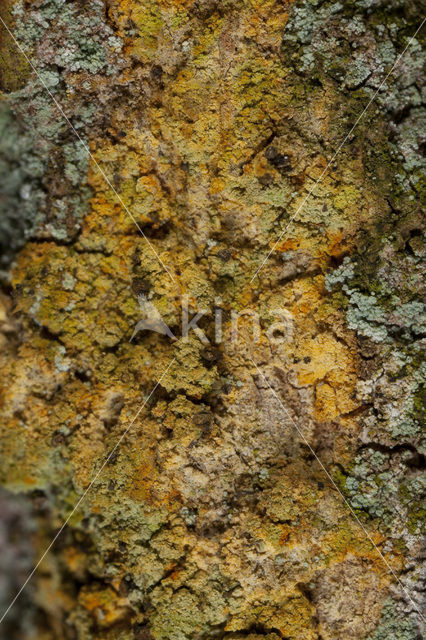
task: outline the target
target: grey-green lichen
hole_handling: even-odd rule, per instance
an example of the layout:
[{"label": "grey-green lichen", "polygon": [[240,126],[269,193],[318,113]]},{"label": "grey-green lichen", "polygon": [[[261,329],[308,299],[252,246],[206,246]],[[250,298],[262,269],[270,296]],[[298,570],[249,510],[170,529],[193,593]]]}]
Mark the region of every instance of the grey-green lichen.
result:
[{"label": "grey-green lichen", "polygon": [[416,459],[416,455],[413,449],[409,447],[400,449],[385,448],[381,451],[376,451],[373,443],[370,447],[366,447],[355,459],[354,463],[346,479],[344,487],[353,508],[368,513],[371,518],[377,518],[380,526],[392,533],[395,538],[401,536],[407,522],[411,523],[409,529],[410,534],[418,537],[422,535],[422,524],[419,517],[419,507],[424,496],[426,488],[424,479],[420,476],[411,472],[410,467]]},{"label": "grey-green lichen", "polygon": [[372,284],[378,291],[364,292],[354,282],[355,278],[356,264],[352,263],[349,257],[345,257],[341,266],[326,275],[326,288],[330,291],[339,285],[348,298],[347,318],[349,327],[362,335],[378,343],[391,343],[397,333],[400,340],[409,341],[418,339],[426,331],[426,305],[419,299],[414,299],[404,302],[396,293],[392,293],[391,285],[385,281],[373,283]]},{"label": "grey-green lichen", "polygon": [[397,604],[392,599],[388,599],[383,606],[382,617],[379,625],[375,631],[365,640],[419,640],[420,636],[418,631],[410,618],[407,618],[406,614],[399,609]]},{"label": "grey-green lichen", "polygon": [[[2,250],[1,266],[5,267],[9,260],[26,239],[35,235],[41,238],[53,238],[66,241],[75,236],[78,231],[80,222],[87,208],[90,191],[85,185],[88,168],[87,152],[81,153],[81,142],[72,139],[62,150],[58,144],[66,129],[60,122],[54,106],[41,88],[35,86],[32,91],[27,89],[7,97],[0,105],[0,177],[2,185],[2,197],[0,201],[0,246]],[[56,197],[47,193],[47,183],[50,173],[50,179],[57,182]],[[81,185],[81,189],[71,191],[71,187],[77,183]],[[30,106],[36,111],[29,115]],[[34,121],[38,116],[40,127]]]},{"label": "grey-green lichen", "polygon": [[[74,96],[78,82],[78,74],[114,74],[120,69],[119,59],[122,43],[105,21],[103,2],[94,1],[82,10],[81,3],[58,0],[45,0],[29,7],[25,0],[20,0],[14,7],[14,35],[37,70],[21,89],[3,96],[0,105],[0,175],[2,186],[2,197],[0,201],[0,241],[1,257],[0,268],[4,268],[26,239],[35,237],[69,243],[78,234],[82,219],[88,207],[90,191],[86,184],[89,162],[87,147],[87,133],[99,116],[99,110],[93,97],[87,99],[84,93],[67,104],[66,115],[82,140],[79,140],[55,105],[54,99],[61,104],[66,95]],[[18,49],[15,56],[22,57]],[[87,89],[92,90],[89,82]]]},{"label": "grey-green lichen", "polygon": [[[117,69],[111,59],[111,54],[122,51],[122,41],[105,21],[104,4],[101,0],[93,0],[90,4],[90,12],[82,12],[80,3],[61,0],[45,0],[32,10],[28,10],[28,6],[25,0],[19,0],[12,11],[16,21],[16,38],[28,53],[32,53],[34,46],[42,50],[41,58],[45,64],[54,65],[60,69],[65,69],[69,72],[87,71],[94,74],[104,70],[107,75],[115,73]],[[56,33],[62,34],[58,43]],[[40,65],[40,55],[37,60]]]},{"label": "grey-green lichen", "polygon": [[[416,189],[421,182],[426,166],[422,151],[422,142],[416,132],[424,130],[425,114],[422,108],[422,71],[424,63],[424,54],[419,40],[422,36],[421,32],[413,38],[419,24],[410,15],[410,8],[398,0],[351,0],[343,2],[306,0],[293,6],[284,34],[283,45],[284,51],[288,53],[297,72],[307,77],[308,81],[315,79],[323,84],[332,83],[342,91],[352,92],[355,99],[364,96],[364,105],[374,98],[371,110],[379,108],[390,118],[389,150],[391,155],[400,159],[402,166],[397,178],[402,190]],[[399,59],[401,49],[405,51],[403,59]]]}]

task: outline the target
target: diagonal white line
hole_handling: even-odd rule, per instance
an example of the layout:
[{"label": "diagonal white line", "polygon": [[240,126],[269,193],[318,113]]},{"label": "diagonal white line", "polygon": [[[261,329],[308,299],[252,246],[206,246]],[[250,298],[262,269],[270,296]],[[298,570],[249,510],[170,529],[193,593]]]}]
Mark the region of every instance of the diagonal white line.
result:
[{"label": "diagonal white line", "polygon": [[173,363],[175,362],[176,358],[173,358],[150,393],[136,413],[128,426],[95,475],[82,495],[79,499],[55,536],[43,553],[35,566],[28,576],[18,592],[9,605],[3,614],[0,619],[0,625],[29,582],[44,559],[66,526],[70,519],[84,500],[105,467],[131,428],[137,418],[159,385]]},{"label": "diagonal white line", "polygon": [[382,87],[395,68],[399,63],[425,22],[426,18],[425,17],[415,32],[402,52],[398,57],[394,64],[383,80],[374,94],[345,137],[319,177],[315,182],[313,186],[306,196],[289,221],[275,243],[258,268],[250,281],[251,284],[273,252],[283,236],[296,217],[303,208],[320,182],[330,166],[339,154],[342,148],[376,97]]},{"label": "diagonal white line", "polygon": [[413,599],[411,597],[401,581],[387,561],[386,559],[374,542],[371,536],[358,517],[332,477],[322,462],[318,457],[314,450],[286,408],[277,394],[253,359],[251,358],[253,364],[268,386],[278,401],[283,410],[312,454],[315,458],[330,481],[339,494],[355,519],[362,529],[392,575],[401,586],[404,592],[424,622],[424,618]]},{"label": "diagonal white line", "polygon": [[175,284],[177,284],[175,279],[167,267],[164,263],[127,206],[124,202],[107,176],[91,152],[88,146],[81,137],[46,84],[38,71],[27,55],[18,41],[1,16],[0,21],[31,68],[36,75],[39,81],[47,92],[61,115],[67,123],[96,167],[98,171],[111,189],[119,202],[128,215],[136,226],[142,236],[145,240],[163,268]]}]

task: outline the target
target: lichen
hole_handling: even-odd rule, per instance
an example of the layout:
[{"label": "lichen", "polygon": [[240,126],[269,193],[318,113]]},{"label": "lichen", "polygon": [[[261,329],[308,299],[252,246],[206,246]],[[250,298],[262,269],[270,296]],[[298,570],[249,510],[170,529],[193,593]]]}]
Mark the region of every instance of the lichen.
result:
[{"label": "lichen", "polygon": [[369,635],[366,640],[416,640],[419,636],[418,631],[410,620],[401,612],[393,601],[389,599],[385,603],[383,609],[382,617],[379,625],[373,634]]},{"label": "lichen", "polygon": [[[361,640],[390,628],[382,604],[391,592],[414,629],[419,622],[410,600],[418,601],[420,577],[421,461],[421,284],[420,181],[407,175],[420,172],[419,147],[408,127],[419,123],[417,42],[408,58],[409,86],[404,87],[403,74],[387,85],[331,164],[327,166],[411,32],[412,22],[393,3],[357,2],[139,0],[84,3],[43,0],[15,5],[15,32],[82,140],[60,118],[48,93],[28,74],[4,97],[4,171],[12,175],[7,211],[16,254],[0,305],[1,408],[2,483],[39,505],[38,549],[43,550],[72,511],[66,527],[36,576],[35,636],[54,634],[88,640],[194,640],[198,638],[314,640],[318,637]],[[136,328],[154,306],[174,336]],[[199,332],[183,336],[183,300],[191,318],[204,309]],[[222,338],[217,340],[214,312],[221,310]],[[11,229],[20,206],[22,231]],[[344,501],[315,455],[336,480]],[[407,591],[392,581],[397,574]],[[239,313],[237,333],[231,324]]]},{"label": "lichen", "polygon": [[[77,2],[63,4],[62,0],[45,1],[30,11],[23,0],[13,6],[15,36],[29,57],[35,55],[34,63],[37,73],[20,88],[3,96],[0,108],[0,127],[2,132],[0,147],[0,169],[5,187],[2,202],[0,240],[2,250],[2,268],[6,267],[16,251],[30,237],[50,237],[63,242],[69,241],[79,232],[82,219],[88,209],[90,192],[86,185],[89,162],[86,132],[94,124],[95,104],[77,103],[67,114],[82,139],[77,140],[47,92],[46,87],[60,104],[66,96],[74,94],[77,74],[86,72],[111,74],[117,72],[117,52],[121,52],[122,42],[104,22],[102,2],[94,2],[86,12],[81,13]],[[60,40],[55,36],[61,33]]]}]

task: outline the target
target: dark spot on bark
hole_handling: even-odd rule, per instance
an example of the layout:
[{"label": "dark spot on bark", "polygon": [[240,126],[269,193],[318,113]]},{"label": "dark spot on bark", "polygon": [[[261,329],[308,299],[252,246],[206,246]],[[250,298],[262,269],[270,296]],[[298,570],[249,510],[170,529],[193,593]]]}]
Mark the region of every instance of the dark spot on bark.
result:
[{"label": "dark spot on bark", "polygon": [[227,262],[231,259],[233,254],[232,250],[228,249],[225,249],[218,252],[217,255],[222,261]]},{"label": "dark spot on bark", "polygon": [[292,169],[291,160],[288,155],[279,153],[275,147],[271,146],[266,149],[265,156],[270,163],[281,173],[286,173]]},{"label": "dark spot on bark", "polygon": [[163,76],[163,70],[161,66],[159,65],[154,65],[151,70],[151,75],[154,80],[161,80]]},{"label": "dark spot on bark", "polygon": [[131,575],[130,574],[126,574],[123,578],[120,584],[120,591],[121,593],[121,589],[126,589],[126,594],[133,590],[137,590],[137,586],[134,581]]},{"label": "dark spot on bark", "polygon": [[92,371],[88,370],[79,369],[74,372],[74,376],[82,382],[89,382],[92,375]]},{"label": "dark spot on bark", "polygon": [[156,212],[150,214],[151,218],[150,220],[138,221],[139,228],[143,233],[146,237],[157,239],[164,239],[170,231],[171,227],[170,221],[166,220],[161,220]]},{"label": "dark spot on bark", "polygon": [[132,291],[137,295],[147,293],[150,291],[151,286],[148,280],[144,278],[137,277],[132,279]]},{"label": "dark spot on bark", "polygon": [[259,177],[258,180],[263,186],[268,186],[274,182],[274,179],[272,175],[268,173],[267,173],[264,175]]},{"label": "dark spot on bark", "polygon": [[145,624],[138,623],[134,625],[133,629],[134,639],[137,640],[153,640],[153,637],[149,629]]},{"label": "dark spot on bark", "polygon": [[223,533],[227,529],[226,525],[223,520],[217,519],[203,526],[200,533],[204,537],[208,538],[212,538]]},{"label": "dark spot on bark", "polygon": [[211,426],[213,421],[213,415],[208,412],[201,412],[193,416],[193,422],[196,426],[200,427],[202,431],[206,434],[210,433]]},{"label": "dark spot on bark", "polygon": [[119,455],[117,451],[115,451],[108,457],[108,461],[107,464],[111,465],[115,463],[117,460]]},{"label": "dark spot on bark", "polygon": [[208,364],[212,366],[221,360],[223,356],[221,351],[217,348],[213,347],[207,347],[201,352],[201,356],[204,361]]},{"label": "dark spot on bark", "polygon": [[51,442],[52,446],[56,447],[64,445],[66,443],[66,439],[64,435],[61,433],[55,433],[52,437]]}]

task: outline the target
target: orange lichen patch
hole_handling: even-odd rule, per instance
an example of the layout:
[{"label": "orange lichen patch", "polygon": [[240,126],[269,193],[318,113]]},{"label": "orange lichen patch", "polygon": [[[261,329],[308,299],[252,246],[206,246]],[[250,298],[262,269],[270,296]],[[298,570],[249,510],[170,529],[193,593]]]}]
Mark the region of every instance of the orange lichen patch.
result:
[{"label": "orange lichen patch", "polygon": [[283,525],[281,529],[283,531],[282,532],[278,541],[278,545],[284,545],[289,539],[292,532],[292,528],[288,525]]},{"label": "orange lichen patch", "polygon": [[87,562],[87,555],[83,551],[78,548],[73,546],[70,546],[65,548],[63,555],[66,564],[69,570],[72,574],[80,579],[84,578]]},{"label": "orange lichen patch", "polygon": [[296,318],[296,322],[300,322],[300,325],[305,322],[307,316],[314,316],[323,301],[323,276],[314,276],[316,277],[303,279],[292,284],[293,301],[288,307],[291,312]]},{"label": "orange lichen patch", "polygon": [[[276,39],[272,36],[283,30],[288,20],[288,11],[283,11],[283,7],[278,4],[273,0],[264,1],[258,0],[251,0],[250,3],[254,13],[248,14],[247,25],[245,31],[246,36],[257,38],[262,32],[265,21],[268,26],[268,30],[272,30],[272,34],[268,33],[272,42],[276,43]],[[292,0],[288,2],[283,2],[282,4],[289,6]]]},{"label": "orange lichen patch", "polygon": [[320,383],[316,386],[315,403],[315,417],[320,421],[333,420],[339,413],[337,406],[335,389],[326,383]]},{"label": "orange lichen patch", "polygon": [[283,241],[276,244],[275,249],[278,251],[282,251],[282,252],[290,250],[294,250],[299,249],[303,240],[302,239],[288,238]]},{"label": "orange lichen patch", "polygon": [[256,295],[253,287],[249,284],[242,288],[237,300],[236,299],[237,308],[242,309],[255,309],[255,301]]},{"label": "orange lichen patch", "polygon": [[317,181],[322,175],[324,170],[327,165],[327,160],[323,155],[319,155],[315,158],[314,162],[309,164],[309,167],[305,174]]},{"label": "orange lichen patch", "polygon": [[165,571],[168,575],[168,579],[174,581],[178,580],[182,570],[181,568],[176,568],[178,564],[174,563],[170,563],[172,564],[165,566]]},{"label": "orange lichen patch", "polygon": [[313,627],[312,621],[315,611],[314,606],[296,590],[281,588],[277,592],[268,594],[268,599],[262,601],[257,593],[253,598],[253,601],[247,605],[236,615],[232,615],[225,628],[229,632],[239,632],[251,627],[256,628],[256,625],[266,629],[273,629],[279,631],[281,636],[293,640],[316,640],[317,634]]},{"label": "orange lichen patch", "polygon": [[318,260],[324,268],[329,266],[330,262],[330,257],[339,258],[345,255],[352,249],[354,241],[348,230],[343,231],[328,231],[322,238],[315,240],[308,238],[301,237],[295,238],[286,238],[279,242],[276,246],[272,244],[274,251],[284,252],[301,250]]},{"label": "orange lichen patch", "polygon": [[[328,558],[331,562],[341,562],[349,555],[358,556],[367,559],[372,562],[376,572],[380,575],[388,576],[390,582],[390,577],[381,557],[376,549],[361,527],[356,521],[351,513],[347,510],[347,516],[339,522],[339,527],[332,531],[325,532],[321,539],[321,545],[322,551]],[[386,539],[378,530],[370,532],[371,539],[376,547],[382,545]],[[400,558],[395,553],[385,555],[388,564],[397,570],[400,565]]]},{"label": "orange lichen patch", "polygon": [[352,358],[347,347],[328,334],[321,334],[305,341],[300,345],[303,354],[306,354],[301,362],[297,366],[298,379],[301,384],[310,384],[327,379],[328,383],[345,382],[348,374],[348,364],[352,370],[351,373],[354,373],[352,365]]},{"label": "orange lichen patch", "polygon": [[156,491],[156,496],[159,495],[160,499],[156,502],[161,506],[166,506],[169,511],[175,511],[178,506],[182,503],[182,496],[180,492],[176,488],[172,487],[170,491],[162,492]]},{"label": "orange lichen patch", "polygon": [[357,405],[352,398],[356,382],[356,369],[353,362],[353,356],[349,348],[329,334],[321,334],[309,340],[302,341],[300,345],[304,358],[295,367],[299,382],[303,384],[317,384],[316,389],[317,394],[316,409],[318,413],[318,419],[333,419],[342,413],[346,413],[354,409]]},{"label": "orange lichen patch", "polygon": [[336,258],[346,255],[352,247],[353,243],[353,239],[350,239],[347,234],[340,231],[335,233],[331,232],[327,232],[328,243],[325,252],[327,255]]},{"label": "orange lichen patch", "polygon": [[[92,161],[87,179],[93,195],[79,236],[68,246],[33,243],[22,252],[14,276],[25,343],[8,369],[17,385],[5,395],[12,418],[4,421],[6,452],[16,467],[3,473],[12,484],[61,485],[56,504],[73,508],[71,497],[61,486],[76,486],[76,503],[141,405],[140,395],[152,389],[173,357],[177,358],[146,406],[70,523],[77,537],[83,517],[93,514],[83,540],[93,534],[93,548],[65,551],[65,565],[79,580],[86,580],[84,562],[95,561],[98,579],[111,579],[108,552],[122,541],[126,552],[115,554],[112,585],[84,587],[78,600],[96,622],[95,638],[133,633],[129,619],[121,630],[104,631],[130,617],[127,599],[120,598],[118,575],[133,577],[141,593],[149,588],[153,605],[142,616],[154,638],[208,636],[228,621],[227,629],[238,631],[263,626],[293,640],[314,640],[319,633],[311,606],[301,587],[352,555],[377,569],[379,561],[336,493],[317,478],[317,463],[303,465],[298,434],[279,439],[280,465],[271,441],[276,409],[268,389],[256,377],[250,359],[253,330],[250,317],[241,318],[239,347],[223,342],[224,357],[217,366],[206,366],[198,339],[185,343],[147,332],[128,342],[141,315],[137,300],[138,282],[173,329],[180,323],[180,288],[172,284],[131,219]],[[351,246],[352,220],[359,220],[360,200],[349,173],[341,180],[329,169],[314,195],[281,240],[256,289],[249,284],[253,262],[270,247],[308,192],[307,176],[318,178],[327,163],[319,149],[334,147],[326,129],[336,96],[330,87],[305,100],[301,119],[297,91],[309,91],[297,78],[294,90],[291,66],[281,56],[282,35],[291,3],[272,0],[195,4],[194,0],[114,0],[108,7],[108,18],[125,41],[126,68],[102,81],[92,77],[91,83],[105,99],[108,139],[93,139],[90,148],[110,181],[168,267],[172,266],[194,309],[212,308],[215,295],[223,295],[228,310],[262,309],[262,321],[269,322],[272,309],[285,307],[292,316],[293,336],[275,351],[264,334],[252,350],[272,378],[276,369],[283,373],[274,388],[288,400],[291,412],[315,449],[332,457],[340,463],[354,453],[348,445],[355,432],[356,344],[335,299],[326,292],[323,273],[338,264]],[[109,390],[126,398],[118,421],[105,420],[105,399]],[[272,146],[289,157],[288,170],[280,171],[266,150]],[[90,622],[81,610],[73,615],[81,637],[92,634]],[[75,73],[75,97],[87,91]],[[230,595],[229,586],[237,583],[241,595]],[[55,430],[64,440],[50,444]],[[200,612],[200,623],[185,627]],[[43,353],[46,362],[38,361],[35,351]],[[192,419],[208,413],[207,422]],[[262,422],[253,425],[262,409]],[[188,590],[189,600],[178,598]]]},{"label": "orange lichen patch", "polygon": [[[293,331],[294,339],[285,346],[286,351],[293,362],[291,367],[296,374],[299,384],[315,386],[315,416],[320,421],[332,420],[345,413],[352,411],[358,406],[354,399],[357,370],[356,357],[352,348],[353,336],[344,326],[343,321],[339,324],[340,314],[335,318],[336,311],[325,306],[323,275],[306,278],[291,284],[293,299],[283,302],[293,318]],[[318,328],[320,322],[323,329]]]},{"label": "orange lichen patch", "polygon": [[130,488],[128,492],[129,497],[138,502],[151,502],[151,494],[152,486],[156,478],[156,471],[153,459],[147,457],[144,463],[134,468],[130,482]]},{"label": "orange lichen patch", "polygon": [[126,494],[130,499],[139,504],[147,504],[159,508],[165,508],[169,511],[174,511],[181,502],[181,497],[179,491],[172,485],[164,486],[158,473],[153,456],[148,452],[143,458],[143,462],[132,462],[132,465],[128,472],[129,476],[126,485],[127,485]]},{"label": "orange lichen patch", "polygon": [[302,596],[295,596],[290,598],[280,606],[272,612],[270,616],[265,612],[262,617],[266,617],[271,628],[277,628],[284,637],[290,638],[296,640],[314,640],[318,637],[316,631],[312,629],[312,620],[315,614],[315,606]]},{"label": "orange lichen patch", "polygon": [[211,180],[210,184],[209,193],[212,195],[221,193],[223,191],[227,184],[225,180],[223,178],[219,177],[215,177]]},{"label": "orange lichen patch", "polygon": [[113,590],[108,587],[104,589],[98,589],[95,587],[83,587],[80,591],[78,598],[80,603],[93,617],[96,623],[99,628],[107,628],[112,626],[123,620],[130,615],[130,608],[128,599],[117,595]]},{"label": "orange lichen patch", "polygon": [[39,275],[44,267],[48,268],[49,262],[49,256],[59,256],[62,249],[53,243],[47,242],[39,245],[28,243],[20,253],[16,262],[15,267],[12,272],[12,283],[14,287],[23,284],[25,280],[29,280],[33,275]]},{"label": "orange lichen patch", "polygon": [[109,236],[103,239],[102,233],[106,234],[129,228],[131,224],[134,224],[128,216],[121,205],[115,201],[113,196],[108,201],[102,193],[98,193],[91,201],[91,212],[86,216],[82,226],[82,237],[89,236],[92,234],[96,234],[92,241],[102,242],[102,247]]}]

